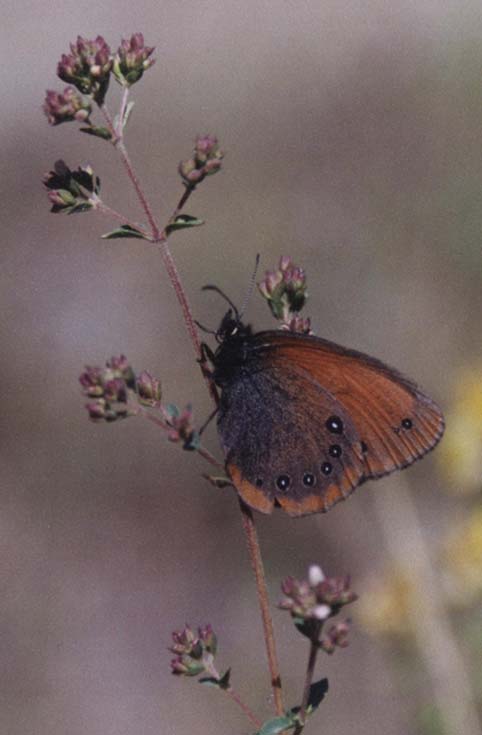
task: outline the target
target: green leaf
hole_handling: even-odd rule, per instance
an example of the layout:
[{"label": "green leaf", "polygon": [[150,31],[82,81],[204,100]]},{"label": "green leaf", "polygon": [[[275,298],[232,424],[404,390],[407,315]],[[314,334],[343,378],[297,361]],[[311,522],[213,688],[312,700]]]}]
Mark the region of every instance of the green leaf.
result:
[{"label": "green leaf", "polygon": [[174,221],[167,225],[165,232],[168,235],[175,231],[202,225],[204,221],[191,215],[183,214],[176,217]]},{"label": "green leaf", "polygon": [[307,713],[310,714],[314,712],[318,707],[324,698],[329,688],[328,679],[324,678],[312,684],[310,688],[309,696],[308,700]]},{"label": "green leaf", "polygon": [[289,729],[293,729],[297,724],[295,719],[290,715],[285,716],[276,717],[265,722],[256,735],[277,735]]},{"label": "green leaf", "polygon": [[85,212],[90,210],[94,206],[89,202],[78,202],[67,210],[64,210],[68,213],[66,214],[71,214]]},{"label": "green leaf", "polygon": [[90,126],[81,128],[80,127],[80,131],[93,136],[98,137],[105,140],[112,140],[112,134],[108,128],[99,126],[100,127]]},{"label": "green leaf", "polygon": [[230,685],[230,669],[228,669],[218,680],[214,677],[204,677],[199,679],[199,683],[217,688],[224,690],[229,689]]},{"label": "green leaf", "polygon": [[198,449],[200,445],[201,441],[200,434],[196,431],[192,431],[192,432],[188,439],[183,443],[183,449],[190,451],[194,451]]},{"label": "green leaf", "polygon": [[129,225],[125,224],[119,228],[103,235],[102,234],[102,239],[135,238],[149,240],[149,237],[140,231],[133,227]]},{"label": "green leaf", "polygon": [[177,405],[173,404],[167,404],[164,408],[165,412],[167,413],[169,417],[174,418],[175,418],[179,417],[180,413],[180,411]]},{"label": "green leaf", "polygon": [[226,690],[229,689],[230,685],[230,669],[228,669],[221,677],[219,681],[219,686],[222,690]]}]

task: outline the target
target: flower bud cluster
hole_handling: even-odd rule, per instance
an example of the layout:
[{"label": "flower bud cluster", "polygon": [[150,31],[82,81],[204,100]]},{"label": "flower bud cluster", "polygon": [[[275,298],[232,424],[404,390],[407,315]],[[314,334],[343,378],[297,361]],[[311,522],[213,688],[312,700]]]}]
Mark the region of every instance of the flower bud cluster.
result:
[{"label": "flower bud cluster", "polygon": [[168,439],[173,442],[182,443],[183,449],[188,450],[194,450],[198,448],[200,444],[200,438],[199,433],[193,428],[193,412],[192,407],[189,403],[182,411],[172,403],[162,408],[165,420],[169,428]]},{"label": "flower bud cluster", "polygon": [[343,622],[337,623],[333,625],[328,629],[327,633],[323,635],[320,641],[320,648],[330,655],[334,653],[337,647],[340,648],[344,648],[349,645],[348,636],[350,629],[350,620],[346,620]]},{"label": "flower bud cluster", "polygon": [[[324,621],[338,613],[342,607],[356,600],[357,596],[350,588],[350,577],[325,577],[319,566],[314,565],[310,567],[307,579],[298,580],[292,577],[286,578],[281,585],[284,596],[279,603],[279,607],[289,611],[295,622],[302,632],[309,637],[317,636]],[[347,621],[331,627],[327,634],[317,643],[328,653],[332,653],[336,647],[345,647],[348,643],[347,638],[349,626]]]},{"label": "flower bud cluster", "polygon": [[113,357],[106,364],[106,368],[87,366],[79,379],[85,395],[93,399],[86,406],[90,418],[95,421],[103,420],[111,422],[128,416],[128,391],[135,388],[135,375],[125,356],[121,355],[120,357]]},{"label": "flower bud cluster", "polygon": [[171,670],[174,675],[195,676],[205,672],[212,673],[212,663],[217,650],[217,638],[211,626],[207,625],[203,628],[198,628],[197,635],[187,624],[182,631],[176,631],[172,634],[173,640],[173,645],[168,649],[177,656],[171,662]]},{"label": "flower bud cluster", "polygon": [[274,317],[282,322],[282,328],[292,331],[304,333],[311,333],[311,327],[310,320],[301,318],[298,313],[305,305],[307,298],[306,276],[303,269],[295,265],[289,256],[281,256],[278,269],[266,272],[265,277],[258,285],[259,290],[268,303]]},{"label": "flower bud cluster", "polygon": [[141,404],[147,406],[154,406],[160,402],[162,393],[160,381],[147,371],[143,371],[137,378],[136,383],[138,399]]},{"label": "flower bud cluster", "polygon": [[63,122],[71,121],[75,121],[83,123],[88,123],[92,108],[90,101],[80,95],[73,86],[67,86],[62,93],[51,90],[47,90],[43,109],[47,117],[48,121],[51,125],[57,125]]},{"label": "flower bud cluster", "polygon": [[80,167],[75,171],[70,170],[63,160],[59,160],[54,164],[54,169],[44,176],[43,182],[48,191],[48,198],[52,205],[51,212],[57,213],[61,212],[69,214],[87,211],[97,205],[100,188],[100,181],[90,166]]},{"label": "flower bud cluster", "polygon": [[191,158],[180,162],[178,169],[180,175],[186,187],[192,189],[207,176],[215,173],[220,170],[222,159],[225,155],[218,146],[218,139],[214,136],[207,135],[196,138],[195,147]]},{"label": "flower bud cluster", "polygon": [[[78,36],[76,42],[70,44],[70,53],[62,55],[57,67],[57,76],[69,85],[62,94],[48,89],[43,107],[49,123],[55,125],[70,121],[76,121],[88,124],[87,133],[95,130],[90,122],[92,99],[99,107],[103,105],[108,90],[111,74],[123,87],[128,87],[140,80],[146,70],[154,64],[155,60],[151,58],[154,48],[145,46],[143,33],[135,33],[128,39],[122,39],[117,51],[113,53],[103,37],[99,35],[96,39],[91,40]],[[81,95],[87,95],[87,100]]]},{"label": "flower bud cluster", "polygon": [[60,79],[76,87],[82,94],[91,95],[95,102],[101,106],[108,88],[110,76],[113,64],[111,49],[100,34],[95,40],[88,40],[78,36],[76,42],[70,44],[70,54],[63,54],[57,66],[57,73]]},{"label": "flower bud cluster", "polygon": [[144,43],[144,38],[142,33],[135,33],[128,39],[122,39],[121,43],[113,60],[113,73],[117,81],[123,86],[130,86],[139,81],[145,71],[155,63],[155,59],[150,58],[153,52],[155,47],[147,47]]}]

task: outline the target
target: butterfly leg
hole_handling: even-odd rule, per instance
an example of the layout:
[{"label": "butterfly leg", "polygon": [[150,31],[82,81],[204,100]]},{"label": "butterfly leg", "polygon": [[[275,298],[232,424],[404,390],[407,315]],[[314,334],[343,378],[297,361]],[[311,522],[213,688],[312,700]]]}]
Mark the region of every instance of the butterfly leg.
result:
[{"label": "butterfly leg", "polygon": [[[213,370],[212,366],[214,363],[214,354],[210,347],[202,341],[200,351],[200,358],[197,360],[200,366],[204,377],[209,381],[211,393],[217,405],[219,404],[219,396],[216,385],[213,379]],[[209,419],[207,423],[209,423]]]},{"label": "butterfly leg", "polygon": [[199,435],[202,435],[204,431],[218,412],[219,408],[218,405],[211,413],[208,417],[204,422],[198,431]]},{"label": "butterfly leg", "polygon": [[214,364],[214,354],[210,347],[206,343],[202,342],[200,348],[200,357],[197,362],[200,364],[203,374],[208,377],[212,377],[213,371],[209,363]]}]

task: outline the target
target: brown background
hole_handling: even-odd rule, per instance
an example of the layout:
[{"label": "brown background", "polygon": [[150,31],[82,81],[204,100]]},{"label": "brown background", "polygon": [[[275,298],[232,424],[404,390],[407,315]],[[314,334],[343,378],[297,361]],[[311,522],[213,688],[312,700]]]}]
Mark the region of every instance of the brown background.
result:
[{"label": "brown background", "polygon": [[[57,61],[78,33],[89,38],[101,33],[115,49],[120,38],[139,30],[156,49],[157,63],[133,92],[136,103],[126,143],[162,222],[182,193],[175,166],[189,154],[196,133],[215,132],[227,152],[223,172],[204,183],[186,211],[206,219],[205,227],[173,237],[172,246],[197,318],[215,327],[225,308],[217,297],[199,292],[203,283],[215,281],[240,303],[258,251],[263,269],[274,267],[280,254],[290,254],[308,270],[310,307],[316,333],[378,356],[413,376],[445,407],[457,368],[480,357],[482,195],[480,181],[482,150],[480,3],[461,0],[282,2],[67,2],[59,4],[35,2],[5,3],[2,9],[2,235],[1,268],[2,402],[0,530],[0,731],[13,735],[130,735],[252,732],[243,718],[215,692],[170,675],[167,647],[172,629],[210,621],[219,633],[221,666],[232,665],[236,686],[264,717],[270,712],[260,626],[237,504],[230,493],[216,490],[202,480],[203,462],[172,447],[154,427],[138,419],[111,426],[89,424],[76,379],[85,363],[97,364],[123,351],[137,368],[147,368],[162,378],[166,400],[193,403],[200,421],[209,413],[209,402],[158,254],[145,243],[100,241],[112,223],[96,213],[68,218],[51,216],[39,180],[59,156],[73,166],[91,162],[101,177],[106,202],[139,218],[136,201],[113,150],[101,141],[77,134],[73,124],[50,129],[41,111],[45,88],[63,88],[54,75]],[[413,715],[433,696],[417,657],[400,668],[395,650],[372,637],[356,622],[350,649],[320,662],[320,673],[330,677],[331,691],[311,732],[399,735],[418,732]],[[279,514],[258,521],[271,595],[276,602],[281,577],[301,573],[315,560],[331,573],[351,572],[361,594],[366,577],[382,569],[387,553],[374,507],[376,493],[397,494],[398,477],[367,485],[328,515],[293,521]],[[436,539],[460,513],[460,503],[444,493],[444,480],[432,456],[407,473],[427,536]],[[289,704],[298,702],[306,651],[285,613],[273,611]],[[272,326],[266,307],[255,297],[247,315],[257,328]],[[213,428],[206,442],[217,452]]]}]

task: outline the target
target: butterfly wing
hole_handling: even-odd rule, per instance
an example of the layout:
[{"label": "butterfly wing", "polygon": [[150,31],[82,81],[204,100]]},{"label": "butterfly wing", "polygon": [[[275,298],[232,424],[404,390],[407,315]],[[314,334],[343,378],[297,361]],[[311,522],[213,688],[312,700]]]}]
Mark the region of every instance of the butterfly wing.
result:
[{"label": "butterfly wing", "polygon": [[218,428],[226,456],[227,470],[243,500],[249,505],[263,512],[270,512],[275,502],[293,516],[326,511],[335,503],[344,498],[366,479],[379,477],[407,466],[433,448],[442,436],[444,425],[441,410],[410,381],[378,360],[318,338],[286,332],[271,331],[259,333],[250,339],[244,364],[230,384],[223,392],[218,422]]}]

